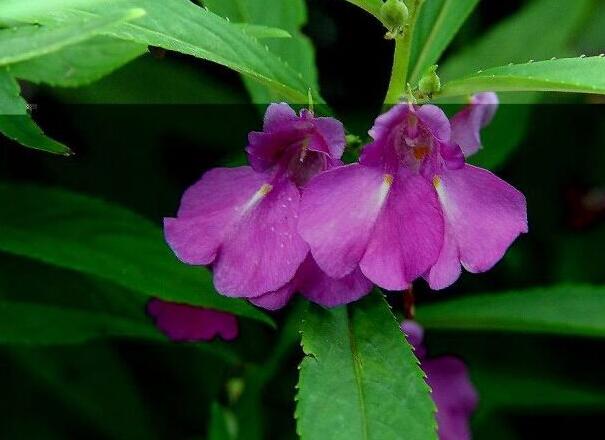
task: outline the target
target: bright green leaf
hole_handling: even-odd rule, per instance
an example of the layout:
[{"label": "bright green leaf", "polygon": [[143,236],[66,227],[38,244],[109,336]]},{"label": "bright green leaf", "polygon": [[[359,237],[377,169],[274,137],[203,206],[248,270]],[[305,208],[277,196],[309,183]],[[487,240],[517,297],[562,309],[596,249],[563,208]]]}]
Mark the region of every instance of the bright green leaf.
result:
[{"label": "bright green leaf", "polygon": [[124,12],[111,14],[101,17],[87,20],[77,21],[55,26],[42,26],[32,25],[0,30],[0,66],[23,61],[51,53],[70,45],[79,43],[95,35],[108,30],[120,23],[139,18],[145,14],[144,10],[138,9],[132,9]]},{"label": "bright green leaf", "polygon": [[302,439],[320,439],[345,440],[368,439],[384,440],[405,438],[416,439],[437,439],[434,415],[434,406],[423,374],[409,344],[405,340],[398,324],[381,294],[375,292],[352,306],[328,310],[311,305],[303,324],[302,346],[306,355],[300,367],[296,412],[297,430]]},{"label": "bright green leaf", "polygon": [[[304,0],[282,0],[278,2],[271,0],[205,0],[204,4],[213,12],[234,21],[256,25],[262,25],[282,28],[290,34],[292,38],[281,40],[266,41],[268,48],[303,76],[305,81],[314,92],[318,92],[318,75],[315,63],[314,49],[310,40],[300,31],[307,21],[307,12]],[[246,85],[254,103],[265,103],[277,100],[279,97],[265,87],[245,78]]]},{"label": "bright green leaf", "polygon": [[0,115],[4,116],[21,115],[27,115],[27,105],[20,95],[20,89],[16,80],[11,76],[6,68],[0,67]]},{"label": "bright green leaf", "polygon": [[283,29],[278,28],[252,24],[244,23],[235,23],[241,30],[249,35],[258,39],[287,39],[292,37],[290,33]]},{"label": "bright green leaf", "polygon": [[[522,63],[532,59],[547,59],[553,56],[562,57],[571,55],[569,45],[577,35],[577,30],[587,18],[586,11],[595,3],[591,0],[580,0],[566,3],[559,0],[538,0],[529,2],[517,12],[490,29],[487,33],[476,40],[467,43],[440,67],[439,74],[443,80],[454,79],[481,69],[516,63]],[[494,120],[482,133],[482,137],[484,148],[470,158],[471,163],[494,170],[504,164],[519,146],[527,131],[534,104],[541,99],[541,93],[525,93],[520,96],[516,94],[499,94],[501,102],[512,104],[501,106]],[[551,31],[556,28],[556,32]]]},{"label": "bright green leaf", "polygon": [[383,2],[383,0],[344,0],[364,10],[372,15],[379,20],[381,20],[380,13]]},{"label": "bright green leaf", "polygon": [[485,91],[509,91],[513,92],[532,91],[542,91],[597,94],[605,94],[605,57],[591,57],[589,58],[571,58],[545,61],[516,65],[503,66],[481,71],[461,79],[448,82],[443,88],[440,96],[463,96]]},{"label": "bright green leaf", "polygon": [[496,293],[468,296],[423,306],[418,309],[418,319],[426,328],[433,329],[467,330],[480,331],[505,331],[531,333],[548,333],[566,335],[605,337],[605,320],[602,313],[605,308],[605,287],[570,285],[500,293]]},{"label": "bright green leaf", "polygon": [[[166,0],[161,2],[154,0],[96,0],[93,5],[56,11],[50,16],[37,17],[34,13],[28,19],[34,21],[42,19],[46,23],[69,23],[84,16],[106,16],[117,11],[133,8],[143,8],[147,14],[138,20],[115,27],[107,34],[115,37],[145,45],[155,46],[205,59],[225,66],[250,77],[272,89],[277,96],[295,103],[306,103],[310,85],[293,69],[271,52],[268,46],[261,43],[238,25],[227,21],[187,0]],[[319,96],[315,98],[320,101]]]},{"label": "bright green leaf", "polygon": [[150,322],[138,322],[120,317],[74,309],[37,304],[0,301],[0,344],[12,344],[43,345],[80,343],[95,339],[110,337],[121,337],[142,338],[156,340],[163,340],[162,335],[158,333]]},{"label": "bright green leaf", "polygon": [[410,77],[412,82],[416,83],[430,66],[437,63],[439,59],[465,21],[477,5],[480,0],[433,0],[422,3],[419,17],[414,32],[412,57],[410,66],[415,66]]},{"label": "bright green leaf", "polygon": [[0,67],[0,132],[7,137],[20,143],[25,146],[57,154],[67,155],[71,154],[71,150],[67,147],[45,136],[40,128],[35,123],[27,113],[27,104],[20,95],[19,85],[15,80],[8,72],[6,68]]},{"label": "bright green leaf", "polygon": [[123,40],[102,36],[97,36],[78,44],[71,45],[53,53],[9,66],[11,74],[18,78],[39,84],[42,83],[58,87],[77,87],[91,83],[109,74],[118,68],[148,51],[146,46]]},{"label": "bright green leaf", "polygon": [[35,149],[45,151],[50,153],[68,156],[72,154],[71,150],[66,146],[44,135],[43,131],[35,123],[29,115],[0,115],[0,132],[9,138],[16,141],[25,146]]},{"label": "bright green leaf", "polygon": [[157,297],[170,301],[181,302],[225,311],[270,323],[271,319],[258,310],[241,300],[227,298],[216,293],[212,285],[211,274],[204,267],[191,267],[179,262],[165,243],[160,229],[148,221],[129,211],[93,198],[59,190],[5,184],[0,186],[0,202],[4,207],[0,214],[0,250],[42,261],[46,263],[100,277],[148,297]]},{"label": "bright green leaf", "polygon": [[[76,89],[53,89],[52,93],[60,97],[61,101],[78,104],[242,104],[248,102],[245,91],[232,87],[230,83],[188,64],[169,58],[159,59],[147,54],[122,67],[113,73],[89,85],[81,86]],[[162,83],[162,88],[156,85]],[[166,82],[165,78],[172,78]]]},{"label": "bright green leaf", "polygon": [[563,2],[559,0],[538,0],[529,2],[520,11],[493,27],[476,41],[465,45],[463,49],[449,58],[440,70],[441,79],[452,80],[473,73],[479,70],[514,63],[520,64],[532,59],[541,60],[553,57],[564,57],[573,55],[569,50],[569,45],[593,4],[593,0],[575,0],[571,2]]}]

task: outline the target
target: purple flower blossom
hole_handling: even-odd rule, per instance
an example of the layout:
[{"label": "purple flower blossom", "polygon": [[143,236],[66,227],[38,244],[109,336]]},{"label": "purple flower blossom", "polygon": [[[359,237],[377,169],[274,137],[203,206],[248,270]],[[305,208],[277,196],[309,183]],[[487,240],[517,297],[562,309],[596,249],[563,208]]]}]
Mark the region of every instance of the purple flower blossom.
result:
[{"label": "purple flower blossom", "polygon": [[434,358],[426,358],[426,349],[422,343],[423,337],[423,330],[415,321],[406,321],[400,326],[411,345],[415,348],[415,352],[420,361],[421,367],[427,375],[427,382],[432,390],[432,397],[437,408],[436,416],[438,427],[439,440],[471,440],[470,419],[478,403],[478,395],[470,380],[466,366],[460,359],[449,356]]},{"label": "purple flower blossom", "polygon": [[385,289],[396,290],[406,289],[414,279],[423,275],[434,290],[444,288],[454,283],[461,273],[461,265],[471,272],[481,272],[490,269],[503,255],[508,247],[519,234],[527,231],[525,199],[521,193],[489,172],[466,164],[461,148],[453,142],[450,122],[440,108],[430,105],[420,107],[400,103],[378,118],[369,133],[375,141],[364,148],[359,164],[332,169],[314,178],[305,190],[300,209],[299,233],[310,245],[313,256],[321,269],[330,276],[338,278],[348,275],[359,267],[365,276]]},{"label": "purple flower blossom", "polygon": [[499,106],[499,100],[497,94],[490,92],[477,94],[472,96],[469,105],[452,118],[451,122],[452,128],[452,141],[459,145],[466,157],[470,156],[479,150],[482,146],[481,142],[480,131],[491,122]]},{"label": "purple flower blossom", "polygon": [[186,341],[190,342],[211,340],[218,336],[225,340],[234,340],[238,335],[238,325],[235,315],[210,309],[163,301],[158,299],[152,299],[148,304],[147,308],[148,314],[154,318],[156,326],[173,341]]},{"label": "purple flower blossom", "polygon": [[[359,273],[342,280],[332,280],[315,266],[312,258],[307,258],[310,249],[297,231],[301,190],[315,174],[342,164],[340,159],[345,147],[344,129],[341,123],[331,118],[317,118],[305,109],[298,116],[287,104],[272,104],[266,112],[263,131],[250,133],[247,151],[251,167],[211,169],[195,184],[185,192],[176,218],[166,218],[164,224],[165,238],[175,253],[185,263],[196,265],[212,265],[217,292],[227,296],[248,298],[257,304],[270,309],[276,309],[285,305],[296,289],[314,300],[328,306],[346,303],[370,291],[372,285]],[[330,298],[316,294],[318,286],[330,285]],[[305,277],[310,272],[313,278]]]}]

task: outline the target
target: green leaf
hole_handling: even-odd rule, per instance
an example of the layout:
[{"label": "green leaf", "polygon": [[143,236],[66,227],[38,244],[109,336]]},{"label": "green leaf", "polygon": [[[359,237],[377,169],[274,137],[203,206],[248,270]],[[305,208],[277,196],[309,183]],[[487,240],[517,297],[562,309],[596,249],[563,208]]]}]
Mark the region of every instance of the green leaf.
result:
[{"label": "green leaf", "polygon": [[605,94],[605,57],[591,57],[589,58],[572,58],[498,67],[479,72],[461,79],[448,82],[443,88],[440,96],[463,96],[485,91],[509,91],[513,92],[530,91],[543,91],[577,93]]},{"label": "green leaf", "polygon": [[274,27],[244,23],[235,23],[241,30],[249,35],[258,39],[287,39],[292,37],[290,33],[283,29]]},{"label": "green leaf", "polygon": [[27,147],[52,153],[66,156],[70,156],[72,152],[68,147],[44,135],[43,131],[35,123],[29,115],[0,115],[0,132],[10,139],[14,140]]},{"label": "green leaf", "polygon": [[[188,0],[167,0],[159,2],[155,0],[97,0],[92,5],[56,11],[50,16],[37,17],[33,14],[27,18],[33,21],[42,20],[46,23],[68,23],[85,16],[103,16],[126,9],[141,8],[146,11],[146,15],[132,23],[127,23],[113,28],[108,35],[146,45],[155,46],[205,59],[225,66],[245,75],[271,88],[277,96],[295,103],[306,103],[310,85],[293,69],[269,50],[268,46],[262,44],[246,30],[194,4]],[[320,98],[315,96],[319,103]]]},{"label": "green leaf", "polygon": [[151,323],[143,321],[139,322],[116,316],[105,314],[89,312],[82,310],[46,305],[5,301],[0,301],[0,344],[52,345],[57,344],[75,344],[106,337],[127,337],[157,340],[164,340]]},{"label": "green leaf", "polygon": [[381,8],[384,0],[344,0],[364,10],[375,17],[380,21],[382,21],[380,15]]},{"label": "green leaf", "polygon": [[70,155],[71,151],[68,147],[45,136],[42,131],[35,123],[27,113],[27,105],[20,95],[19,85],[15,80],[8,72],[6,68],[0,67],[0,132],[7,137],[20,143],[25,146],[56,154]]},{"label": "green leaf", "polygon": [[221,310],[268,323],[273,323],[266,315],[243,301],[227,298],[216,293],[212,285],[211,274],[204,267],[192,267],[179,262],[165,243],[160,229],[145,219],[127,210],[96,199],[61,190],[4,184],[0,188],[0,203],[5,207],[0,214],[0,250],[102,278],[146,296]]},{"label": "green leaf", "polygon": [[23,61],[54,52],[70,45],[79,43],[95,35],[108,30],[120,23],[139,18],[146,13],[141,9],[132,9],[124,12],[111,14],[106,16],[92,19],[72,22],[63,25],[51,26],[40,26],[32,25],[0,30],[0,66]]},{"label": "green leaf", "polygon": [[593,5],[593,0],[576,0],[572,2],[563,2],[559,0],[537,0],[529,2],[518,12],[495,26],[477,40],[465,45],[462,50],[450,57],[440,70],[440,77],[445,80],[451,80],[484,69],[514,63],[519,64],[531,60],[549,59],[554,56],[565,57],[573,55],[568,46],[587,17]]},{"label": "green leaf", "polygon": [[462,25],[478,4],[480,0],[433,0],[422,3],[419,17],[414,32],[411,64],[414,68],[410,77],[412,83],[416,83],[430,66],[436,63],[455,36]]},{"label": "green leaf", "polygon": [[[52,93],[65,102],[79,104],[243,104],[248,101],[244,89],[233,88],[229,82],[223,81],[194,66],[169,58],[159,59],[147,54],[122,67],[113,73],[89,85],[81,86],[76,89],[53,89]],[[164,85],[160,88],[156,87],[159,83]],[[172,78],[168,83],[165,78]]]},{"label": "green leaf", "polygon": [[409,344],[405,340],[399,326],[380,293],[376,292],[348,308],[344,307],[328,310],[312,305],[307,313],[302,332],[302,345],[306,355],[300,367],[296,412],[297,430],[302,439],[378,439],[383,440],[407,438],[412,439],[437,439],[434,406],[423,374]]},{"label": "green leaf", "polygon": [[27,103],[21,98],[19,86],[16,80],[11,76],[6,68],[0,67],[0,115],[27,115]]},{"label": "green leaf", "polygon": [[433,329],[487,331],[502,331],[532,333],[549,333],[563,335],[605,337],[605,320],[602,312],[605,308],[605,287],[578,285],[569,285],[508,292],[468,296],[423,306],[418,309],[418,319],[426,328]]},{"label": "green leaf", "polygon": [[[271,0],[205,0],[204,4],[213,12],[234,21],[256,25],[279,27],[288,32],[292,38],[281,40],[267,41],[267,45],[271,51],[285,61],[290,66],[300,73],[307,84],[315,92],[319,92],[318,75],[315,63],[314,49],[310,40],[301,31],[307,21],[307,12],[304,0],[282,0],[278,2]],[[244,79],[254,103],[264,103],[276,101],[279,97],[269,89],[250,80]]]},{"label": "green leaf", "polygon": [[96,81],[109,74],[118,68],[147,52],[147,47],[136,43],[104,36],[97,36],[78,44],[71,45],[51,54],[39,57],[9,66],[11,74],[18,78],[39,84],[43,83],[57,87],[79,87]]}]

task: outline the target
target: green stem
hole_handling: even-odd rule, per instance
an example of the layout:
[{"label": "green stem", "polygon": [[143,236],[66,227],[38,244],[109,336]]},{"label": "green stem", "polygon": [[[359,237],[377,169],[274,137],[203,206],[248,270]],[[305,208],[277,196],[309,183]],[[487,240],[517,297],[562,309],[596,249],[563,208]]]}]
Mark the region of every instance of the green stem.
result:
[{"label": "green stem", "polygon": [[403,37],[396,39],[395,46],[393,64],[389,86],[385,99],[385,105],[389,105],[397,103],[406,92],[413,36],[416,23],[423,0],[408,0],[409,17],[409,21]]}]

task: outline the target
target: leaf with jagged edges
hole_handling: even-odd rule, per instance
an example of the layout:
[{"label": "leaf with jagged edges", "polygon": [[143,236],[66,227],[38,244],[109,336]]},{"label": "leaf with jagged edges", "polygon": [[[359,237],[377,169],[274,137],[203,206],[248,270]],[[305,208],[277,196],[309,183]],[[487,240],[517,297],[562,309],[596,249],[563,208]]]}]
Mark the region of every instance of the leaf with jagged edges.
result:
[{"label": "leaf with jagged edges", "polygon": [[416,83],[430,66],[436,63],[466,20],[478,4],[480,0],[433,0],[422,3],[420,14],[414,30],[412,54],[410,64],[413,68],[410,77],[410,82]]},{"label": "leaf with jagged edges", "polygon": [[584,58],[586,57],[558,59],[497,67],[484,70],[445,84],[440,95],[441,97],[470,95],[475,93],[489,91],[502,92],[530,92],[535,91],[596,94],[605,94],[605,56]]},{"label": "leaf with jagged edges", "polygon": [[0,67],[0,133],[9,138],[18,142],[27,147],[45,151],[53,154],[70,155],[71,151],[68,147],[44,135],[42,131],[35,123],[27,111],[28,107],[25,101],[20,95],[19,83],[11,76],[6,68]]},{"label": "leaf with jagged edges", "polygon": [[[117,26],[104,34],[140,44],[160,47],[164,49],[183,53],[217,63],[234,70],[269,88],[274,96],[292,103],[306,103],[308,99],[308,90],[313,87],[304,79],[303,75],[274,53],[266,43],[260,41],[255,37],[254,32],[261,32],[261,36],[266,36],[267,28],[242,27],[186,0],[94,0],[89,4],[79,4],[75,7],[41,12],[37,9],[29,15],[25,9],[20,11],[20,20],[50,24],[68,24],[83,17],[104,17],[116,11],[134,8],[140,8],[147,12],[145,16],[135,21]],[[320,102],[320,97],[316,94],[315,99]],[[290,39],[286,38],[275,41],[285,41]],[[261,25],[265,23],[253,23]]]},{"label": "leaf with jagged edges", "polygon": [[[271,52],[282,58],[287,64],[300,73],[311,89],[318,93],[318,74],[315,62],[315,55],[313,46],[309,38],[301,32],[307,21],[307,11],[305,2],[301,0],[248,0],[244,1],[236,0],[205,0],[204,4],[213,12],[234,22],[248,23],[252,25],[262,25],[282,28],[290,34],[291,38],[265,41]],[[268,88],[244,77],[245,83],[254,103],[265,103],[274,101],[279,98]]]},{"label": "leaf with jagged edges", "polygon": [[296,409],[297,431],[303,440],[325,439],[338,440],[398,440],[404,438],[423,440],[437,439],[435,415],[435,408],[422,370],[382,294],[375,292],[355,304],[330,310],[313,305],[308,310],[302,328],[302,345],[305,355],[300,367]]}]

